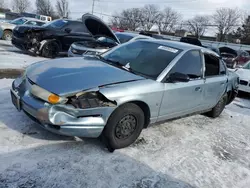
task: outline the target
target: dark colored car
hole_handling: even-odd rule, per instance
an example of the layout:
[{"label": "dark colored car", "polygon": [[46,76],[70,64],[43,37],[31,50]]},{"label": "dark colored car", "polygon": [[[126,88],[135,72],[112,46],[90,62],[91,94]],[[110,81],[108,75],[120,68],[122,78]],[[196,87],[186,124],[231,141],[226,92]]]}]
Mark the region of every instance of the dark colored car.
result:
[{"label": "dark colored car", "polygon": [[118,43],[116,39],[115,41],[114,38],[106,37],[97,37],[95,41],[90,41],[76,42],[72,44],[68,51],[68,56],[71,57],[78,57],[83,55],[93,55],[105,52],[111,48],[112,48],[120,44],[130,41],[138,40],[143,39],[153,39],[153,38],[148,36],[136,34],[137,33],[121,32],[116,32],[115,35],[117,37],[118,41]]},{"label": "dark colored car", "polygon": [[104,36],[112,38],[116,41],[118,40],[110,28],[103,22],[99,18],[94,16],[91,14],[84,14],[82,17],[82,21],[79,21],[63,19],[55,20],[44,25],[40,27],[20,26],[16,27],[13,32],[13,37],[12,41],[13,45],[23,50],[31,52],[34,54],[40,55],[46,57],[56,57],[59,52],[67,52],[72,43],[79,41],[95,41],[95,36]]},{"label": "dark colored car", "polygon": [[190,37],[183,37],[180,39],[180,43],[181,42],[187,43],[199,46],[203,46],[202,45],[199,39]]},{"label": "dark colored car", "polygon": [[227,47],[223,47],[219,48],[221,55],[223,59],[227,65],[227,67],[231,68],[235,68],[240,65],[241,66],[243,65],[250,60],[250,57],[248,52],[241,50],[237,51],[231,48]]}]

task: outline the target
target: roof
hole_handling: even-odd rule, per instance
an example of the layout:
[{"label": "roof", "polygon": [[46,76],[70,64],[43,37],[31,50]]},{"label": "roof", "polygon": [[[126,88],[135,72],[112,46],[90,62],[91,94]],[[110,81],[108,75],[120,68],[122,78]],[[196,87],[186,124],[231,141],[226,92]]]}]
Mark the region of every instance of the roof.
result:
[{"label": "roof", "polygon": [[143,40],[146,41],[159,44],[162,45],[168,46],[174,48],[179,49],[184,51],[193,50],[202,50],[206,52],[210,53],[216,56],[220,56],[218,54],[211,50],[206,48],[195,45],[190,44],[182,42],[166,40],[159,40],[155,39],[153,40],[147,39]]}]

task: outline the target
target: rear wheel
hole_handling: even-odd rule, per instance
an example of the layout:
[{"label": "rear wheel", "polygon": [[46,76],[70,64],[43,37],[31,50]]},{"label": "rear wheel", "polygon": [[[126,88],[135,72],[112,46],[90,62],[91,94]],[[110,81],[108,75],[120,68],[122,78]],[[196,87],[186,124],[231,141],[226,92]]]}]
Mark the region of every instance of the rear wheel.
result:
[{"label": "rear wheel", "polygon": [[127,103],[119,107],[114,111],[110,117],[106,126],[102,134],[104,138],[108,148],[111,151],[115,149],[123,148],[128,146],[134,142],[139,136],[144,126],[144,114],[140,107],[135,104],[131,103]]},{"label": "rear wheel", "polygon": [[8,30],[7,30],[3,32],[3,36],[1,37],[5,40],[10,41],[12,40],[12,32]]},{"label": "rear wheel", "polygon": [[224,109],[226,105],[227,101],[227,94],[224,94],[223,96],[216,105],[213,109],[205,114],[206,115],[209,117],[215,118],[220,116],[220,115]]},{"label": "rear wheel", "polygon": [[54,58],[58,56],[60,48],[59,47],[58,43],[55,41],[49,41],[47,42],[46,42],[42,48],[42,53],[41,53],[43,57],[50,58]]}]

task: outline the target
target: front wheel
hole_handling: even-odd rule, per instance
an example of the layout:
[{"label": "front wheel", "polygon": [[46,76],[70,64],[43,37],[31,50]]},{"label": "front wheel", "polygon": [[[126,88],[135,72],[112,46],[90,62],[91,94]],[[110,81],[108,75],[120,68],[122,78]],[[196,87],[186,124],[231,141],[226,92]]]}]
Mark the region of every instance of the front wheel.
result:
[{"label": "front wheel", "polygon": [[12,39],[12,32],[8,30],[7,30],[3,32],[3,37],[2,35],[3,40],[11,41]]},{"label": "front wheel", "polygon": [[55,41],[49,41],[47,42],[46,42],[42,48],[42,53],[40,54],[44,57],[49,58],[54,58],[58,56],[60,48],[59,47],[58,43]]},{"label": "front wheel", "polygon": [[109,148],[113,149],[117,149],[126,147],[132,144],[139,136],[144,126],[144,114],[141,108],[135,104],[131,103],[127,103],[119,107],[114,111],[110,117],[106,126],[102,134],[102,135],[105,139]]},{"label": "front wheel", "polygon": [[224,109],[226,105],[227,101],[227,94],[224,94],[222,97],[213,109],[205,114],[206,115],[209,117],[215,118],[220,116],[220,115]]}]

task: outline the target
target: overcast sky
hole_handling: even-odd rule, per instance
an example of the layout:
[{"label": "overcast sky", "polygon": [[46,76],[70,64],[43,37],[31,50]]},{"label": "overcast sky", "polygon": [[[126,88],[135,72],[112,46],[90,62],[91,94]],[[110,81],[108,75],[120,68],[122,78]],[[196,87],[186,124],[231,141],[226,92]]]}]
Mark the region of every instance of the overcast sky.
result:
[{"label": "overcast sky", "polygon": [[[192,17],[197,14],[202,15],[211,15],[217,8],[224,7],[236,8],[237,7],[246,13],[250,14],[250,0],[152,0],[96,0],[94,10],[95,14],[103,19],[103,20],[108,21],[111,17],[99,14],[101,13],[111,15],[115,12],[120,12],[124,9],[128,8],[141,7],[147,4],[155,4],[162,8],[166,6],[171,7],[177,11],[182,14],[183,19],[185,20]],[[92,8],[92,0],[69,0],[71,13],[70,15],[72,19],[80,18],[84,13],[91,12]],[[214,35],[214,28],[209,28],[205,35]],[[33,11],[35,8],[35,0],[30,0],[32,3]],[[55,6],[56,0],[50,0]]]},{"label": "overcast sky", "polygon": [[[95,0],[95,12],[110,14],[121,11],[127,8],[140,7],[146,4],[155,4],[160,7],[169,6],[183,14],[183,18],[189,18],[196,14],[212,14],[216,8],[223,7],[229,7],[233,8],[237,7],[246,11],[250,9],[250,0],[152,0],[98,0],[100,1]],[[92,0],[69,0],[70,4],[71,16],[73,18],[77,18],[81,17],[82,13],[91,12],[92,6]],[[102,17],[106,20],[108,19],[107,16]],[[57,0],[52,0],[53,4]]]}]

